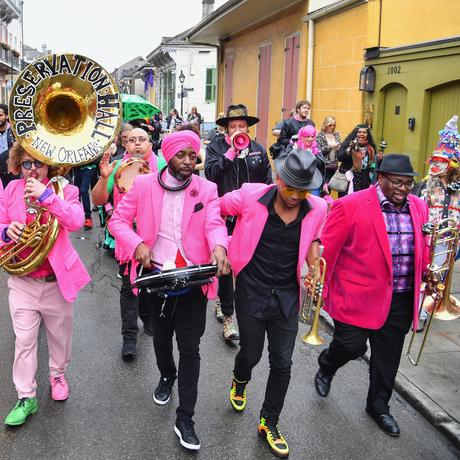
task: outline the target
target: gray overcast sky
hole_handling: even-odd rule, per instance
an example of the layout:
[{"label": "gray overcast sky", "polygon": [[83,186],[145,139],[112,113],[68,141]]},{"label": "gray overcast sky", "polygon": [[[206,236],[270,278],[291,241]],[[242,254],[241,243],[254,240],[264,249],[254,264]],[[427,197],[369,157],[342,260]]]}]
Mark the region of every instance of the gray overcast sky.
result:
[{"label": "gray overcast sky", "polygon": [[[144,57],[161,43],[161,36],[173,36],[196,24],[201,20],[202,8],[202,0],[133,0],[129,1],[89,0],[24,0],[24,43],[39,50],[44,42],[52,52],[76,52],[94,59],[110,72],[139,54]],[[227,0],[216,0],[215,9],[224,4]]]}]

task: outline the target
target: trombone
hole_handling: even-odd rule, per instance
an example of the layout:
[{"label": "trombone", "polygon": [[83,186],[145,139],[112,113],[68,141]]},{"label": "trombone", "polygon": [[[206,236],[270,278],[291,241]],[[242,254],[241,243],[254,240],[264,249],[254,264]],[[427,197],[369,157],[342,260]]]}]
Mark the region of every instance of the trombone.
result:
[{"label": "trombone", "polygon": [[319,245],[319,254],[310,270],[311,276],[305,278],[306,295],[300,311],[300,317],[301,321],[307,323],[309,320],[312,309],[315,310],[312,324],[310,330],[301,337],[302,342],[312,345],[323,345],[324,340],[318,333],[321,306],[323,302],[323,290],[326,272],[326,262],[322,255],[325,246]]},{"label": "trombone", "polygon": [[427,284],[422,297],[419,315],[423,309],[429,314],[429,318],[419,350],[415,357],[411,355],[412,347],[416,333],[414,330],[406,353],[410,361],[414,366],[418,365],[422,355],[429,332],[431,328],[433,318],[447,321],[457,319],[460,315],[460,301],[456,298],[450,295],[452,279],[454,268],[455,258],[459,243],[459,232],[456,221],[451,218],[447,218],[440,221],[433,227],[427,229],[431,236],[430,263],[428,267],[428,277],[435,285],[434,289],[431,293]]}]

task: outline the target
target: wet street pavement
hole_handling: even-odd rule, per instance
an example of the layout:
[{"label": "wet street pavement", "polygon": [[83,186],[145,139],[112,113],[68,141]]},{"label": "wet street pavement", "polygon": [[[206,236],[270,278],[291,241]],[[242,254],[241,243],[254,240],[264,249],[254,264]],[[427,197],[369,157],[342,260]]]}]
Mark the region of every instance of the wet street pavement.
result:
[{"label": "wet street pavement", "polygon": [[[197,456],[184,451],[174,433],[175,410],[178,399],[176,384],[171,402],[162,408],[154,404],[151,393],[159,378],[155,364],[151,337],[139,332],[138,359],[131,363],[122,362],[119,305],[119,286],[114,259],[98,246],[101,230],[95,229],[72,234],[72,240],[91,273],[92,282],[81,294],[75,305],[73,359],[67,375],[71,391],[69,399],[62,403],[52,401],[49,395],[46,338],[41,330],[39,368],[37,373],[39,410],[24,426],[14,429],[1,426],[0,431],[0,459],[185,459],[198,457],[204,459],[273,459],[265,444],[257,436],[258,413],[263,400],[268,372],[267,355],[253,371],[253,379],[248,387],[248,404],[244,414],[236,414],[230,407],[228,396],[234,356],[239,348],[223,343],[221,326],[214,318],[212,304],[208,305],[207,326],[201,349],[202,360],[198,402],[195,416],[196,428],[202,447]],[[394,439],[382,433],[364,411],[368,380],[368,366],[363,360],[354,361],[339,371],[333,382],[330,397],[323,399],[316,395],[313,385],[317,356],[323,348],[304,345],[299,339],[308,327],[301,324],[293,360],[292,379],[280,425],[291,449],[290,459],[449,459],[460,458],[460,452],[397,393],[391,400],[392,412],[402,431],[401,438]],[[11,369],[14,351],[14,336],[8,311],[6,275],[0,274],[0,416],[2,421],[18,399],[11,380]],[[330,335],[322,328],[321,333],[329,341]]]}]

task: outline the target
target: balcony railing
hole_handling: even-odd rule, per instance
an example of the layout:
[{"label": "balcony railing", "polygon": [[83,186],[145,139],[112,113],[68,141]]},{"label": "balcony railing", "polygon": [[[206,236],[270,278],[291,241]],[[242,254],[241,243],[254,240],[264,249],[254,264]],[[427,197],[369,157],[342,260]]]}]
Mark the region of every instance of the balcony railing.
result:
[{"label": "balcony railing", "polygon": [[4,70],[13,71],[20,71],[23,67],[23,61],[18,57],[13,54],[11,50],[3,49],[5,48],[0,48],[0,67],[3,67]]},{"label": "balcony railing", "polygon": [[21,6],[19,2],[15,0],[0,0],[0,19],[8,24],[14,19],[18,19],[22,14]]}]

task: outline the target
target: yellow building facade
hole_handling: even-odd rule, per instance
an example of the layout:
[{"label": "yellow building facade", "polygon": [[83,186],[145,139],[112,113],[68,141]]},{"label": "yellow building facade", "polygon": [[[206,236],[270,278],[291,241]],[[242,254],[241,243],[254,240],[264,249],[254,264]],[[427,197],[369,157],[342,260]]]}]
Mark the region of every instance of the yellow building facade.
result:
[{"label": "yellow building facade", "polygon": [[[188,40],[216,44],[219,50],[218,69],[218,111],[223,110],[230,101],[247,105],[251,114],[256,114],[262,103],[267,115],[269,130],[255,128],[255,138],[268,147],[274,140],[270,129],[294,107],[285,107],[287,74],[289,70],[286,65],[288,43],[291,36],[298,35],[297,81],[291,95],[295,94],[295,100],[312,99],[312,117],[319,129],[326,115],[334,115],[337,120],[337,128],[344,138],[357,123],[366,121],[381,132],[379,117],[383,117],[378,95],[359,91],[360,72],[367,64],[365,58],[366,50],[409,46],[415,43],[444,39],[460,34],[460,0],[437,1],[433,0],[312,0],[305,1],[272,0],[230,0],[191,30]],[[270,65],[264,64],[265,78],[260,74],[262,51],[265,45],[270,45]],[[260,94],[267,94],[265,103]],[[424,79],[423,72],[415,78]],[[404,131],[401,136],[412,135]]]},{"label": "yellow building facade", "polygon": [[[277,19],[261,25],[253,30],[238,34],[222,46],[220,59],[224,63],[227,56],[233,56],[233,80],[231,102],[235,104],[240,103],[245,104],[251,114],[257,114],[258,109],[259,61],[260,48],[267,44],[271,44],[271,59],[270,74],[261,78],[270,78],[268,113],[268,134],[265,139],[261,139],[255,126],[257,140],[268,145],[273,142],[270,129],[283,118],[283,97],[286,38],[296,35],[300,36],[300,42],[298,68],[298,77],[295,92],[300,98],[304,98],[306,81],[306,38],[307,26],[298,19],[306,12],[304,2],[300,2],[295,6],[284,11],[282,16]],[[219,68],[219,79],[221,83],[218,98],[218,111],[225,111],[224,102],[224,92],[226,73],[226,66],[222,64]],[[289,112],[294,107],[287,107],[285,111]]]}]

